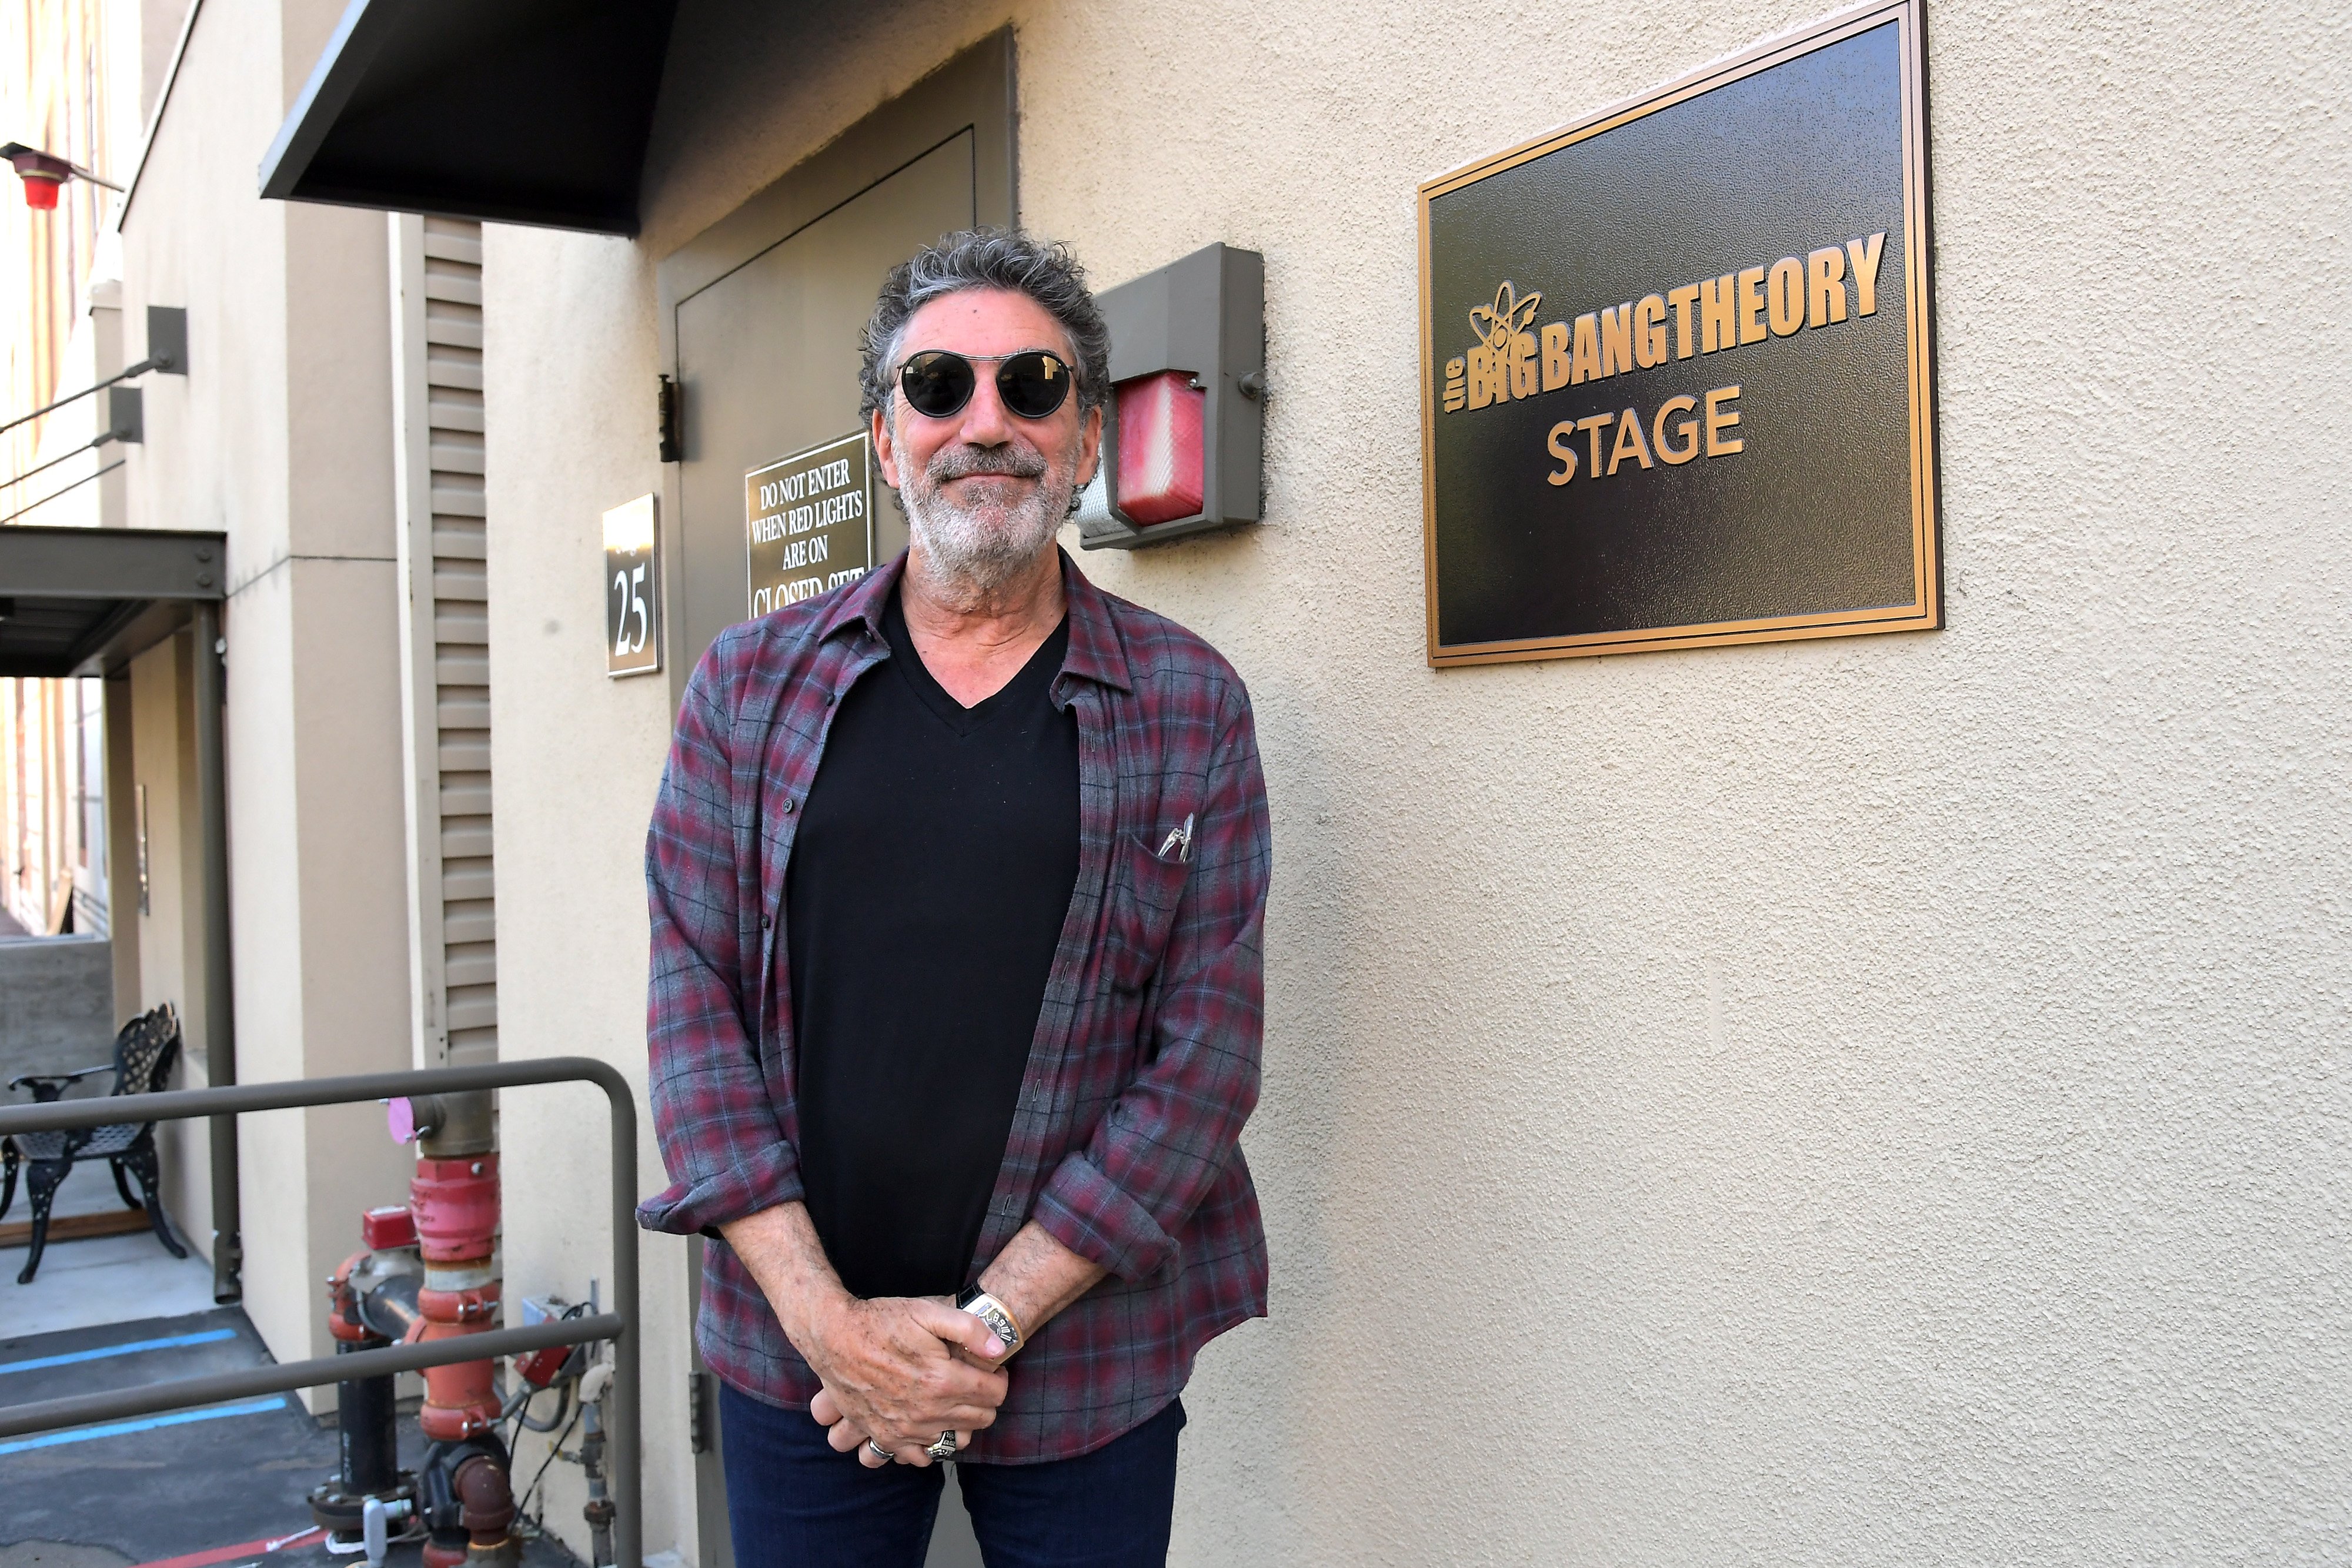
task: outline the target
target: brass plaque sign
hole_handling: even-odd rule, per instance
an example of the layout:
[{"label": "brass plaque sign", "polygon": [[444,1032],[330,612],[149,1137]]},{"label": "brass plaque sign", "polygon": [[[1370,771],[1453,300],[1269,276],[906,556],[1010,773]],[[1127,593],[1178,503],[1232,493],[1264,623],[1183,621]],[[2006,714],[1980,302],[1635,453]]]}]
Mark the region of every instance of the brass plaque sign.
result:
[{"label": "brass plaque sign", "polygon": [[1428,658],[1437,665],[1934,628],[1941,619],[1919,11],[1908,1],[1847,14],[1634,102],[1428,183],[1420,190]]},{"label": "brass plaque sign", "polygon": [[775,460],[746,474],[748,613],[753,619],[861,577],[873,567],[873,465],[869,438],[861,432]]},{"label": "brass plaque sign", "polygon": [[650,494],[603,513],[604,575],[606,607],[605,637],[608,677],[655,673],[660,669],[659,593],[656,540],[657,499]]}]

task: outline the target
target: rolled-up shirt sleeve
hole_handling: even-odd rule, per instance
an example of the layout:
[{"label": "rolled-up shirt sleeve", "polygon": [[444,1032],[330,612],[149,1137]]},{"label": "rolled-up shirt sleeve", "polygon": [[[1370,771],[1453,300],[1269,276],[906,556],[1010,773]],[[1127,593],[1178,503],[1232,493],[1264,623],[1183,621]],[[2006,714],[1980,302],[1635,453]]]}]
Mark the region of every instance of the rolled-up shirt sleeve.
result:
[{"label": "rolled-up shirt sleeve", "polygon": [[652,1230],[698,1233],[803,1196],[797,1155],[783,1129],[790,1108],[777,1104],[763,1069],[744,985],[745,968],[757,969],[757,911],[746,912],[735,821],[730,692],[722,669],[723,637],[705,656],[688,685],[646,840],[646,873],[651,930],[647,1017],[650,1095],[658,1144],[672,1185],[638,1207],[639,1224]]},{"label": "rolled-up shirt sleeve", "polygon": [[1179,1253],[1177,1236],[1237,1151],[1240,1134],[1259,1097],[1264,1009],[1262,940],[1271,862],[1269,816],[1248,701],[1236,684],[1225,689],[1202,809],[1196,815],[1190,875],[1159,967],[1157,1009],[1146,1021],[1145,1066],[1113,1103],[1083,1147],[1070,1151],[1040,1188],[1032,1217],[1061,1243],[1126,1281],[1143,1281],[1168,1266]]}]

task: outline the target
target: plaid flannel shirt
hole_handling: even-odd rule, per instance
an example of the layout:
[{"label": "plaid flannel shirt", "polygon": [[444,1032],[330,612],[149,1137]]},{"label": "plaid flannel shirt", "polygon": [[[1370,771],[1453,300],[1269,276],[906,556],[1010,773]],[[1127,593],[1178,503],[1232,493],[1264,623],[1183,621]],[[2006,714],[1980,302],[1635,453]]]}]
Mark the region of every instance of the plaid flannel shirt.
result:
[{"label": "plaid flannel shirt", "polygon": [[[1080,863],[972,1270],[976,1274],[1029,1218],[1109,1275],[1042,1329],[1009,1364],[1009,1396],[968,1457],[1019,1464],[1087,1453],[1147,1420],[1178,1395],[1208,1339],[1265,1309],[1267,1266],[1260,1211],[1237,1139],[1258,1095],[1263,1009],[1261,938],[1270,866],[1270,821],[1244,683],[1207,644],[1168,620],[1095,589],[1064,555],[1069,646],[1050,698],[1077,716]],[[838,699],[888,652],[880,620],[904,557],[861,580],[721,632],[688,681],[648,835],[650,1092],[660,1147],[673,1185],[638,1209],[646,1228],[693,1234],[803,1196],[783,894],[785,867]],[[707,1249],[697,1339],[707,1363],[738,1390],[776,1405],[805,1404],[820,1386],[732,1249],[717,1239]]]}]

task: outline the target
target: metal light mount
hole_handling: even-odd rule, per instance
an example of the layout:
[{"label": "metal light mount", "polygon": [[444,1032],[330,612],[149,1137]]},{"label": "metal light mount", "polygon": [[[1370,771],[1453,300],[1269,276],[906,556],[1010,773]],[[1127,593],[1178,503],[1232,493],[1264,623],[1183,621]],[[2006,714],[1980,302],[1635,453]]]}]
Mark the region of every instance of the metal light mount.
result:
[{"label": "metal light mount", "polygon": [[1105,407],[1100,468],[1081,497],[1076,520],[1083,549],[1131,549],[1260,520],[1265,385],[1264,256],[1216,243],[1097,297],[1111,335],[1110,398]]}]

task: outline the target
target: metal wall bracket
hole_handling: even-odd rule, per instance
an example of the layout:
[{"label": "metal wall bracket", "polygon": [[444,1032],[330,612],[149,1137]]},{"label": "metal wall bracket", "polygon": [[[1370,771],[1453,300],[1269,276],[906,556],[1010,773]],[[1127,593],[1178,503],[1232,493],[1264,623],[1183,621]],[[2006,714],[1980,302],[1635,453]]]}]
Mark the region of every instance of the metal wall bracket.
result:
[{"label": "metal wall bracket", "polygon": [[187,375],[189,361],[187,314],[184,308],[149,305],[146,308],[146,359],[151,368],[162,373]]},{"label": "metal wall bracket", "polygon": [[135,387],[115,386],[108,389],[108,428],[99,440],[143,444],[143,401],[141,390]]},{"label": "metal wall bracket", "polygon": [[683,461],[679,408],[679,389],[670,376],[664,374],[657,377],[657,460],[664,465]]}]

